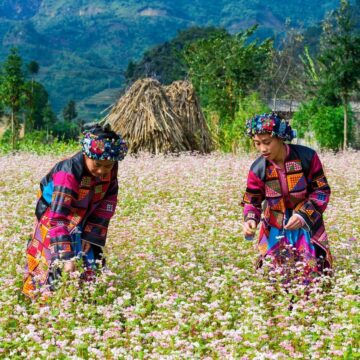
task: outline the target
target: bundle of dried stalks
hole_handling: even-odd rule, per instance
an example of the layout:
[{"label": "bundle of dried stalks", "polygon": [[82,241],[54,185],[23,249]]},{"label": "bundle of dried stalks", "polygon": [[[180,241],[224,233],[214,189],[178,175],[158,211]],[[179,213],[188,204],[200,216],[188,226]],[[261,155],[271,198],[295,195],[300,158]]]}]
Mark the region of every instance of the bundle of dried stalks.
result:
[{"label": "bundle of dried stalks", "polygon": [[190,145],[192,150],[208,153],[213,149],[214,144],[208,127],[197,97],[190,81],[175,81],[170,85],[164,87],[166,94],[170,100],[173,109],[180,118],[185,135]]},{"label": "bundle of dried stalks", "polygon": [[124,95],[119,100],[113,107],[108,115],[103,119],[102,124],[110,124],[114,131],[120,133],[127,142],[129,147],[129,152],[134,153],[141,151],[148,151],[155,154],[162,153],[175,152],[191,150],[190,146],[183,132],[179,117],[172,109],[172,107],[160,83],[153,79],[147,78],[136,81]]}]

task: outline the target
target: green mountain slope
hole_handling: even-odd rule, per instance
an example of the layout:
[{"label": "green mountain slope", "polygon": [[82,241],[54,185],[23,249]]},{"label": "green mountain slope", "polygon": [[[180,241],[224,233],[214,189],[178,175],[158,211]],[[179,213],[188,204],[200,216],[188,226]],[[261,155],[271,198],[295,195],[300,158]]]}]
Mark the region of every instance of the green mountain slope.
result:
[{"label": "green mountain slope", "polygon": [[37,60],[41,67],[38,80],[43,83],[49,91],[53,106],[58,112],[71,98],[78,102],[86,103],[85,99],[105,89],[121,87],[123,80],[123,74],[130,59],[138,59],[145,50],[152,46],[163,42],[175,36],[178,30],[196,25],[203,26],[223,26],[231,32],[236,32],[255,23],[261,24],[257,36],[263,36],[282,31],[285,20],[290,17],[293,23],[308,25],[319,21],[329,9],[335,8],[338,4],[338,0],[289,0],[285,2],[278,0],[233,0],[179,0],[175,2],[167,0],[156,1],[72,0],[0,0],[0,60],[4,59],[10,47],[17,46],[26,61]]}]

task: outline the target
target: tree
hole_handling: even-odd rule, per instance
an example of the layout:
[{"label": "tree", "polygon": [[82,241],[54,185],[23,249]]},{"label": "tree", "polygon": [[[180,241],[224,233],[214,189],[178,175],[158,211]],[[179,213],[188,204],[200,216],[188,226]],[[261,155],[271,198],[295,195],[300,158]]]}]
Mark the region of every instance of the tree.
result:
[{"label": "tree", "polygon": [[24,84],[25,92],[26,104],[27,112],[26,131],[31,131],[34,129],[40,130],[40,129],[44,128],[43,111],[48,103],[49,96],[45,88],[41,83],[34,81],[29,81]]},{"label": "tree", "polygon": [[42,111],[43,125],[46,130],[47,135],[47,139],[48,141],[49,131],[51,129],[53,129],[57,121],[57,119],[56,115],[53,110],[50,103],[48,102]]},{"label": "tree", "polygon": [[75,121],[71,121],[77,118],[76,104],[74,100],[70,100],[64,108],[62,113],[64,121],[56,122],[53,127],[53,131],[55,135],[62,138],[66,140],[74,138],[79,134],[80,128],[79,124]]},{"label": "tree", "polygon": [[76,104],[74,100],[70,100],[63,110],[63,119],[68,122],[70,122],[77,117]]},{"label": "tree", "polygon": [[[27,89],[27,106],[29,110],[27,118],[27,120],[24,125],[24,130],[25,132],[29,130],[31,131],[34,127],[35,126],[34,113],[35,109],[34,108],[34,77],[39,71],[39,64],[35,61],[31,61],[31,62],[27,64],[27,69],[31,76],[31,80],[30,84],[31,86],[26,85]],[[45,104],[47,101],[46,99]]]},{"label": "tree", "polygon": [[340,7],[329,15],[323,24],[323,33],[321,39],[320,55],[318,59],[320,66],[318,95],[323,99],[324,105],[328,105],[326,100],[333,96],[341,101],[344,113],[343,120],[344,133],[343,144],[343,148],[346,149],[348,145],[348,133],[349,103],[351,95],[354,91],[359,89],[360,71],[360,35],[356,33],[348,0],[341,0]]},{"label": "tree", "polygon": [[[4,106],[2,102],[0,100],[0,121],[1,123],[1,119],[4,115]],[[0,77],[0,81],[1,83],[1,79]],[[0,87],[1,89],[1,84]]]},{"label": "tree", "polygon": [[299,55],[303,48],[303,37],[300,31],[289,27],[290,23],[286,22],[286,28],[285,33],[279,38],[277,48],[273,48],[271,55],[272,60],[270,63],[268,74],[261,83],[259,90],[267,99],[270,98],[273,100],[273,111],[277,111],[277,101],[279,97],[284,97],[293,100],[293,99],[300,100],[303,96],[303,70]]},{"label": "tree", "polygon": [[37,74],[39,72],[39,68],[40,68],[38,63],[35,61],[31,61],[31,62],[27,64],[27,68],[30,74],[33,75]]},{"label": "tree", "polygon": [[49,102],[48,102],[44,108],[43,109],[43,114],[42,112],[43,118],[43,123],[46,129],[47,130],[51,129],[57,120],[56,114],[54,112]]},{"label": "tree", "polygon": [[24,92],[24,74],[22,70],[22,60],[16,48],[12,48],[9,55],[3,65],[2,72],[2,80],[0,84],[0,92],[2,101],[4,106],[10,108],[11,114],[10,113],[11,124],[12,144],[12,148],[15,149],[18,136],[19,128],[18,114],[21,108]]},{"label": "tree", "polygon": [[270,110],[268,106],[262,102],[258,93],[254,92],[248,96],[244,97],[241,101],[233,121],[225,124],[220,128],[219,140],[220,146],[223,151],[236,153],[240,149],[249,151],[252,143],[248,137],[243,135],[246,124],[246,120],[254,116],[254,114],[261,114],[265,112],[269,112]]},{"label": "tree", "polygon": [[55,136],[64,140],[74,139],[75,138],[79,135],[80,129],[79,125],[77,123],[73,122],[61,121],[57,121],[54,125],[52,129]]},{"label": "tree", "polygon": [[[297,130],[299,137],[305,137],[310,142],[315,139],[319,146],[324,149],[340,150],[342,144],[343,128],[342,124],[343,114],[344,111],[342,106],[328,106],[320,104],[316,98],[311,101],[302,105],[294,115],[292,122],[292,126]],[[353,115],[350,111],[349,122],[349,129],[352,129]]]},{"label": "tree", "polygon": [[217,33],[209,38],[200,40],[189,45],[185,51],[185,59],[189,68],[189,76],[195,87],[200,97],[203,106],[219,113],[221,122],[231,121],[234,117],[240,100],[249,94],[251,90],[255,88],[268,65],[272,42],[268,39],[259,44],[255,41],[250,42],[250,38],[254,33],[257,27],[253,26],[245,31],[232,36],[224,30],[220,33]]}]

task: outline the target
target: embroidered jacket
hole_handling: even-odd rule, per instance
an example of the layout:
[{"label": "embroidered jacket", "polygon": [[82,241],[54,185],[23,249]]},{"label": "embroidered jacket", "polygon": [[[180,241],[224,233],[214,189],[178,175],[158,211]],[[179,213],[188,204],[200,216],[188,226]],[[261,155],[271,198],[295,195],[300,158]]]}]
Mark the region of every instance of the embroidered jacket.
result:
[{"label": "embroidered jacket", "polygon": [[115,211],[118,189],[117,176],[118,166],[117,161],[111,172],[106,178],[102,178],[86,175],[83,154],[80,152],[72,157],[60,162],[41,180],[39,196],[36,208],[36,217],[42,226],[39,231],[45,230],[41,237],[45,246],[50,248],[52,258],[69,259],[74,256],[71,246],[71,232],[80,224],[82,228],[82,239],[99,246],[104,246],[109,222]]},{"label": "embroidered jacket", "polygon": [[261,208],[263,200],[267,202],[263,215],[263,219],[265,224],[271,227],[282,228],[284,224],[284,219],[286,208],[293,209],[295,213],[301,216],[304,220],[312,236],[321,228],[323,228],[323,220],[322,215],[329,201],[330,193],[330,189],[320,161],[315,151],[304,146],[289,144],[290,152],[284,163],[289,194],[287,198],[282,194],[277,170],[273,164],[261,156],[253,163],[249,172],[246,191],[243,198],[244,214],[245,221],[249,219],[253,219],[258,223],[261,217]]}]

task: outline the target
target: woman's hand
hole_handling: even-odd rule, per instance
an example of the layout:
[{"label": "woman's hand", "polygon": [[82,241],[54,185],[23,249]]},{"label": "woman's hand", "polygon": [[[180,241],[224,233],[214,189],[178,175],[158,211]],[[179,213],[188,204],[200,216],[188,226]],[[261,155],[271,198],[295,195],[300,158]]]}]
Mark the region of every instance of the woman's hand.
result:
[{"label": "woman's hand", "polygon": [[256,230],[256,226],[257,226],[255,221],[253,220],[247,220],[243,225],[243,229],[245,237],[250,237],[254,235]]},{"label": "woman's hand", "polygon": [[284,227],[284,229],[289,230],[296,230],[302,227],[303,226],[303,222],[302,222],[300,217],[295,215],[294,215],[292,216],[291,216],[288,222]]},{"label": "woman's hand", "polygon": [[64,262],[64,266],[63,271],[66,272],[74,272],[75,270],[75,262],[71,260]]},{"label": "woman's hand", "polygon": [[90,250],[91,246],[91,244],[89,242],[82,240],[82,252],[86,253]]},{"label": "woman's hand", "polygon": [[91,248],[91,244],[84,240],[82,240],[81,244],[81,248],[82,252],[87,253],[90,249]]}]

